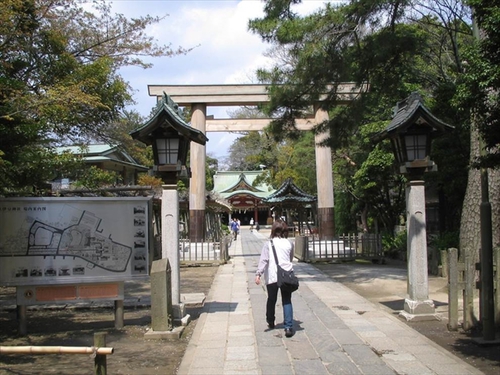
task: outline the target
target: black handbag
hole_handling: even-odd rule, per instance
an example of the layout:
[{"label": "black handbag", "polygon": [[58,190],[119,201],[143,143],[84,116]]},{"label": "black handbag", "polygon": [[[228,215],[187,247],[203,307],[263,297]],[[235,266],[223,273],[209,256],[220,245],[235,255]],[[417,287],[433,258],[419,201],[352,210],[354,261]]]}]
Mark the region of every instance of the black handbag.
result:
[{"label": "black handbag", "polygon": [[270,240],[275,260],[277,268],[277,284],[279,288],[292,292],[296,291],[299,287],[299,280],[295,275],[293,270],[289,271],[284,270],[279,264],[275,248],[272,240]]}]

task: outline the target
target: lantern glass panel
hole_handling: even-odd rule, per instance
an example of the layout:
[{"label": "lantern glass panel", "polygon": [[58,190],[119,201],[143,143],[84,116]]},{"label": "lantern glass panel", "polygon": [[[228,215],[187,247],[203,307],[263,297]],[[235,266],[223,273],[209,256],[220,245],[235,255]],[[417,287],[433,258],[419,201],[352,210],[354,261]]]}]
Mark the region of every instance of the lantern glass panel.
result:
[{"label": "lantern glass panel", "polygon": [[407,156],[407,160],[410,162],[416,160],[422,160],[426,158],[427,148],[427,135],[405,135],[405,141]]},{"label": "lantern glass panel", "polygon": [[179,151],[179,138],[171,138],[169,139],[156,139],[157,145],[158,161],[160,165],[168,165],[177,164]]}]

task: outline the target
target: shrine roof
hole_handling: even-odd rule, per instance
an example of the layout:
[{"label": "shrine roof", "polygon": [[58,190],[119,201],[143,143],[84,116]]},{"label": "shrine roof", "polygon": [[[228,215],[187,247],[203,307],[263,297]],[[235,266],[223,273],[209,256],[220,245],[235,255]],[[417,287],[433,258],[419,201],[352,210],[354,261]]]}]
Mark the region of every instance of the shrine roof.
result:
[{"label": "shrine roof", "polygon": [[219,171],[214,176],[214,187],[213,191],[218,193],[222,197],[227,199],[228,198],[237,195],[248,195],[260,198],[264,198],[274,191],[273,188],[265,184],[260,184],[256,186],[253,186],[254,181],[259,175],[263,173],[262,171]]},{"label": "shrine roof", "polygon": [[309,194],[305,192],[296,186],[291,178],[287,178],[284,182],[276,191],[263,200],[263,202],[268,203],[285,203],[289,204],[298,203],[303,204],[312,203],[317,201],[317,197]]}]

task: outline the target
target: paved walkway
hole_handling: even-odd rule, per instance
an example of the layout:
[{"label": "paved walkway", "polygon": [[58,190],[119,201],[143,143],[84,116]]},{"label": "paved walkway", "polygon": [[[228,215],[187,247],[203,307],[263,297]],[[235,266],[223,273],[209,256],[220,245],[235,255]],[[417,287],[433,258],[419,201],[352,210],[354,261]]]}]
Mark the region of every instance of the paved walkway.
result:
[{"label": "paved walkway", "polygon": [[266,238],[263,234],[243,228],[239,237],[230,248],[231,261],[224,266],[220,266],[178,372],[179,375],[234,374],[292,374],[296,375],[361,374],[377,375],[392,374],[420,375],[425,374],[482,374],[480,372],[417,332],[395,317],[341,284],[332,280],[310,264],[297,262],[294,266],[301,283],[299,290],[293,294],[294,326],[296,333],[292,338],[284,338],[282,309],[279,298],[276,313],[277,327],[269,331],[265,319],[266,288],[254,284],[254,276],[262,246]]}]

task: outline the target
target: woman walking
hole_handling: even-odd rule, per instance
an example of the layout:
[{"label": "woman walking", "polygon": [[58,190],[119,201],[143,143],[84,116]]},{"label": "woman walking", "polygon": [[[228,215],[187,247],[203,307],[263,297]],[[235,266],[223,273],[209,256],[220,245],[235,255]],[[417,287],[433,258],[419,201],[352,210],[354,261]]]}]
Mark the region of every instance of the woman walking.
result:
[{"label": "woman walking", "polygon": [[[266,319],[269,329],[275,328],[275,310],[278,292],[277,277],[277,268],[272,246],[274,245],[279,265],[285,270],[292,270],[293,266],[292,262],[293,258],[293,245],[288,239],[288,226],[283,220],[279,219],[274,222],[271,231],[270,240],[265,243],[262,250],[255,278],[255,282],[258,286],[261,282],[261,276],[264,275],[267,289]],[[281,296],[283,309],[285,336],[290,337],[294,336],[293,323],[293,309],[291,301],[291,292],[286,290],[281,289]]]}]

